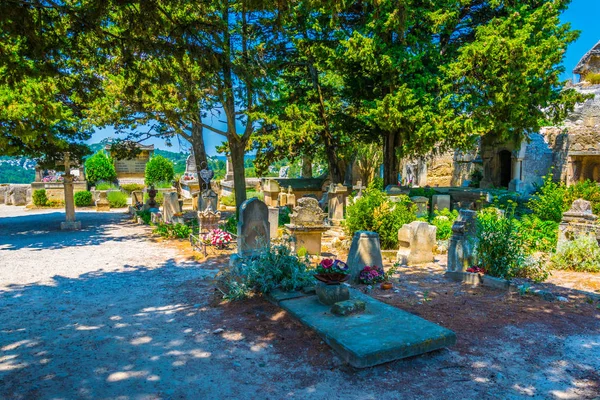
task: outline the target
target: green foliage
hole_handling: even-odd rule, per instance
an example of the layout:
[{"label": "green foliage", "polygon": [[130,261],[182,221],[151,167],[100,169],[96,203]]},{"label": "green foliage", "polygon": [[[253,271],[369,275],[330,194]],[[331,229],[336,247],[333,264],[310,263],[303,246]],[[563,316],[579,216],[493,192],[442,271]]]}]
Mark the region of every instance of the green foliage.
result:
[{"label": "green foliage", "polygon": [[127,206],[127,202],[128,196],[124,193],[120,191],[109,191],[107,194],[107,198],[110,204],[110,207],[115,208],[122,208]]},{"label": "green foliage", "polygon": [[187,239],[192,232],[192,228],[185,224],[172,224],[158,223],[154,228],[152,232],[164,238],[169,239]]},{"label": "green foliage", "polygon": [[290,217],[291,211],[289,207],[285,206],[279,208],[278,221],[278,226],[283,226],[290,223]]},{"label": "green foliage", "polygon": [[[164,198],[163,192],[159,191],[157,191],[155,198],[155,200],[158,205],[162,205]],[[148,194],[146,192],[144,195],[144,203],[146,203],[149,198]]]},{"label": "green foliage", "polygon": [[597,182],[586,180],[569,186],[566,190],[566,196],[564,208],[565,211],[569,209],[573,201],[581,198],[590,202],[591,204],[593,213],[600,216],[600,187]]},{"label": "green foliage", "polygon": [[160,182],[155,182],[154,185],[155,189],[171,189],[173,186],[171,182],[172,181],[158,181]]},{"label": "green foliage", "polygon": [[403,225],[411,222],[416,219],[416,207],[407,196],[398,196],[398,202],[392,202],[382,191],[370,188],[365,190],[362,197],[347,207],[344,228],[347,234],[351,236],[358,230],[374,231],[378,233],[380,237],[380,241],[382,249],[392,249],[397,248],[398,242],[398,231]]},{"label": "green foliage", "polygon": [[545,258],[537,258],[531,255],[524,257],[523,260],[512,273],[512,277],[532,279],[535,282],[542,282],[546,280],[549,276],[550,272],[547,266],[549,264]]},{"label": "green foliage", "polygon": [[523,242],[518,231],[518,224],[513,214],[514,209],[508,209],[504,214],[498,209],[489,207],[479,212],[477,216],[477,255],[479,262],[479,266],[485,270],[488,275],[508,279],[514,276],[515,273],[524,262],[526,257]]},{"label": "green foliage", "polygon": [[376,189],[382,191],[384,190],[384,182],[382,178],[378,176],[376,176],[368,185],[369,188]]},{"label": "green foliage", "polygon": [[111,182],[102,181],[98,181],[95,186],[95,189],[98,190],[119,190],[119,187],[115,184]]},{"label": "green foliage", "polygon": [[146,165],[145,174],[145,182],[147,186],[161,182],[171,182],[174,176],[174,172],[173,163],[164,157],[159,155],[155,155],[150,159]]},{"label": "green foliage", "polygon": [[35,190],[32,195],[32,199],[35,206],[41,207],[46,206],[48,202],[48,200],[45,189],[38,189],[40,190]]},{"label": "green foliage", "polygon": [[234,234],[237,235],[237,227],[238,221],[235,215],[233,215],[226,219],[225,224],[219,227],[223,230]]},{"label": "green foliage", "polygon": [[139,210],[141,211],[137,211],[136,214],[138,216],[143,220],[144,224],[149,225],[151,221],[151,212],[148,210]]},{"label": "green foliage", "polygon": [[308,251],[307,251],[306,247],[302,246],[297,250],[297,253],[298,257],[303,258],[307,256],[308,255]]},{"label": "green foliage", "polygon": [[255,258],[247,259],[220,273],[217,277],[218,287],[226,300],[239,300],[247,298],[254,294],[265,294],[277,289],[285,291],[293,291],[315,283],[308,259],[303,259],[293,254],[289,247],[282,245],[269,246],[267,251]]},{"label": "green foliage", "polygon": [[586,74],[584,78],[585,81],[591,84],[600,84],[600,73],[599,73],[590,72]]},{"label": "green foliage", "polygon": [[579,272],[600,272],[600,248],[596,238],[592,235],[580,235],[569,241],[563,242],[558,246],[557,251],[551,259],[553,267],[557,269],[578,271]]},{"label": "green foliage", "polygon": [[232,194],[225,196],[221,196],[221,200],[220,201],[223,205],[228,206],[235,206],[235,193],[232,193]]},{"label": "green foliage", "polygon": [[543,220],[538,217],[536,213],[531,215],[524,215],[519,224],[518,230],[523,240],[523,244],[529,252],[535,252],[539,251],[544,252],[553,252],[556,247],[558,235],[558,229],[559,223],[552,220]]},{"label": "green foliage", "polygon": [[437,227],[436,234],[436,240],[447,240],[451,238],[452,232],[452,226],[454,222],[458,217],[458,211],[456,210],[451,211],[447,209],[442,210],[430,214],[428,222],[433,225]]},{"label": "green foliage", "polygon": [[103,151],[99,151],[90,157],[85,162],[85,172],[87,181],[91,184],[96,184],[100,181],[104,181],[113,182],[117,177],[116,172],[112,158]]},{"label": "green foliage", "polygon": [[540,219],[544,221],[553,221],[557,223],[561,221],[563,213],[566,209],[566,190],[563,184],[557,183],[552,180],[551,174],[544,177],[544,182],[534,195],[533,199],[527,203],[528,208],[532,210],[533,214]]},{"label": "green foliage", "polygon": [[79,191],[74,194],[74,202],[77,207],[84,207],[92,205],[92,199],[93,201],[92,193],[89,191]]},{"label": "green foliage", "polygon": [[436,194],[435,190],[431,188],[420,187],[418,188],[411,188],[408,195],[410,197],[414,197],[419,196],[428,198],[431,204],[432,196]]},{"label": "green foliage", "polygon": [[121,189],[125,191],[129,194],[134,191],[142,191],[145,187],[144,185],[135,183],[129,183],[127,184],[123,184],[121,185]]}]

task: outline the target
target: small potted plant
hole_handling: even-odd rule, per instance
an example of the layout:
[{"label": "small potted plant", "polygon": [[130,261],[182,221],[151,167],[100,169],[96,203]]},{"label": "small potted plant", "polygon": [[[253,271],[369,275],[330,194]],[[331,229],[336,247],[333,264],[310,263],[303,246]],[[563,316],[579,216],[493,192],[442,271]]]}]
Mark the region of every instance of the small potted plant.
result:
[{"label": "small potted plant", "polygon": [[383,277],[383,281],[380,286],[382,290],[389,290],[393,288],[393,285],[391,281],[391,278],[396,271],[399,264],[395,264],[385,272]]},{"label": "small potted plant", "polygon": [[339,260],[323,259],[316,268],[315,278],[319,281],[316,286],[315,289],[319,302],[325,305],[332,305],[338,302],[347,300],[350,298],[348,286],[340,284],[350,278],[349,269],[347,264]]}]

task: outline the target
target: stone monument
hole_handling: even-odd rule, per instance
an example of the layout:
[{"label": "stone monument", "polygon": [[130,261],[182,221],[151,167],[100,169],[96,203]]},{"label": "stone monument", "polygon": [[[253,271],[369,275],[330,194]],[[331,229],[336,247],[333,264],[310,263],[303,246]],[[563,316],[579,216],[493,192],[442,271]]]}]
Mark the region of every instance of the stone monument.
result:
[{"label": "stone monument", "polygon": [[449,245],[448,252],[447,270],[446,275],[454,280],[463,280],[463,276],[466,269],[476,264],[476,256],[475,252],[476,242],[476,211],[460,209],[458,217],[452,227],[452,234]]},{"label": "stone monument", "polygon": [[376,232],[364,231],[356,231],[353,237],[351,246],[348,255],[347,263],[349,267],[351,277],[350,280],[356,282],[361,270],[366,266],[376,266],[383,267],[383,262],[380,245],[379,236]]},{"label": "stone monument", "polygon": [[258,254],[270,245],[270,225],[268,219],[268,208],[265,203],[257,198],[251,198],[242,203],[239,213],[239,221],[237,227],[237,235],[238,255],[241,257],[253,256]]},{"label": "stone monument", "polygon": [[436,227],[423,221],[414,221],[409,224],[405,224],[398,232],[399,248],[397,255],[397,260],[403,265],[411,265],[429,263],[434,261],[433,250],[436,244]]},{"label": "stone monument", "polygon": [[286,224],[286,228],[288,229],[295,240],[295,248],[296,252],[302,247],[306,249],[308,254],[317,255],[321,255],[322,233],[330,228],[323,223],[326,215],[320,207],[317,199],[306,197],[298,199],[298,205],[290,216],[290,224]]},{"label": "stone monument", "polygon": [[277,181],[271,179],[267,179],[264,183],[262,189],[264,195],[265,203],[270,207],[278,207],[278,195],[281,189]]},{"label": "stone monument", "polygon": [[562,220],[559,226],[558,237],[558,244],[560,244],[571,240],[580,235],[588,235],[590,234],[598,238],[600,231],[599,227],[597,223],[598,217],[592,213],[591,202],[581,199],[573,201],[571,208],[563,214]]},{"label": "stone monument", "polygon": [[110,211],[110,204],[107,198],[107,192],[105,191],[100,191],[98,195],[98,199],[95,201],[96,211],[99,212],[103,212]]},{"label": "stone monument", "polygon": [[213,209],[210,203],[207,208],[201,211],[197,212],[198,221],[199,225],[199,229],[200,233],[206,233],[219,228],[219,222],[221,215],[221,213]]},{"label": "stone monument", "polygon": [[279,207],[285,207],[287,204],[287,194],[284,189],[285,188],[280,188],[280,192],[277,199],[277,203]]},{"label": "stone monument", "polygon": [[328,214],[330,222],[334,225],[338,225],[344,218],[347,193],[347,189],[344,185],[340,184],[335,185],[331,184],[329,188],[328,195]]},{"label": "stone monument", "polygon": [[163,209],[162,213],[165,223],[171,223],[172,221],[173,215],[181,212],[181,209],[177,192],[167,192],[163,194],[164,198],[162,208]]},{"label": "stone monument", "polygon": [[279,216],[279,208],[277,207],[268,207],[269,216],[268,221],[269,219],[270,231],[270,238],[273,239],[277,237],[278,236]]}]

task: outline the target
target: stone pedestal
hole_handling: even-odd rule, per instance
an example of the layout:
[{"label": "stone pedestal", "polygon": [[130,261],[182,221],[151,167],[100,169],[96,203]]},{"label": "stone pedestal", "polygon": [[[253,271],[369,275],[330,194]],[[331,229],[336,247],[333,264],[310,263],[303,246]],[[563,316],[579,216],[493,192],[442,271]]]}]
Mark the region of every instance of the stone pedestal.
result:
[{"label": "stone pedestal", "polygon": [[65,221],[61,222],[61,230],[80,230],[81,228],[81,221]]},{"label": "stone pedestal", "polygon": [[277,203],[279,207],[285,207],[287,204],[287,193],[283,192],[280,192],[277,199]]},{"label": "stone pedestal", "polygon": [[429,263],[434,261],[433,249],[436,244],[436,227],[425,222],[421,221],[414,221],[409,224],[405,224],[398,232],[399,248],[397,255],[397,260],[403,265],[409,265]]},{"label": "stone pedestal", "polygon": [[419,196],[415,196],[410,198],[417,207],[416,216],[419,217],[427,217],[429,214],[428,199],[427,197]]},{"label": "stone pedestal", "polygon": [[376,266],[383,267],[383,263],[380,245],[379,236],[376,232],[364,231],[357,231],[354,235],[348,255],[347,265],[348,264],[352,281],[357,281],[360,271],[366,266]]},{"label": "stone pedestal", "polygon": [[280,187],[276,180],[267,179],[264,184],[262,188],[264,196],[264,200],[268,207],[274,207],[278,206],[278,195],[280,191]]},{"label": "stone pedestal", "polygon": [[300,248],[304,247],[309,255],[320,255],[322,251],[322,233],[328,230],[328,227],[319,228],[319,227],[306,228],[300,227],[290,227],[290,225],[286,225],[295,239],[295,251],[297,252]]},{"label": "stone pedestal", "polygon": [[325,305],[330,306],[336,303],[344,301],[349,300],[350,296],[348,287],[344,285],[328,285],[322,282],[318,282],[315,287],[316,294],[318,299],[320,303]]},{"label": "stone pedestal", "polygon": [[110,204],[107,198],[107,194],[106,191],[100,191],[99,195],[98,193],[98,198],[95,203],[97,212],[103,212],[110,211]]},{"label": "stone pedestal", "polygon": [[330,228],[324,225],[324,221],[325,215],[320,208],[317,200],[313,198],[305,197],[298,200],[298,205],[290,216],[290,224],[287,224],[286,227],[294,238],[295,242],[295,248],[296,252],[303,247],[307,250],[308,254],[317,255],[321,255],[321,245],[322,233]]}]

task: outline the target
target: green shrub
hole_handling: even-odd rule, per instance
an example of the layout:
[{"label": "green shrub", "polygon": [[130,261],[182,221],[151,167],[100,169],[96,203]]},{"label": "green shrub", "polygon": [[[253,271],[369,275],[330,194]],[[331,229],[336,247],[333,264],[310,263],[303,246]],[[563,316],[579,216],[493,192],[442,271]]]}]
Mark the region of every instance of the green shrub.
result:
[{"label": "green shrub", "polygon": [[217,277],[217,286],[225,298],[229,300],[241,300],[256,294],[265,294],[279,288],[284,291],[293,291],[314,284],[314,278],[307,258],[303,259],[293,254],[287,245],[274,245],[269,248],[258,257],[238,263],[234,266],[220,273]]},{"label": "green shrub", "polygon": [[48,200],[45,189],[34,190],[32,197],[32,200],[35,206],[42,207],[47,205],[48,201]]},{"label": "green shrub", "polygon": [[383,178],[379,177],[375,177],[367,186],[372,189],[376,189],[382,191],[386,188],[384,186],[384,182]]},{"label": "green shrub", "polygon": [[174,167],[172,162],[164,157],[159,155],[155,155],[150,159],[146,165],[145,174],[145,181],[146,185],[156,184],[159,182],[172,182],[174,175]]},{"label": "green shrub", "polygon": [[[162,192],[158,191],[155,197],[155,200],[158,205],[162,205],[164,198],[164,196]],[[149,197],[147,193],[145,193],[143,199],[145,204],[148,201]]]},{"label": "green shrub", "polygon": [[512,276],[522,278],[527,278],[531,279],[536,282],[542,282],[546,280],[550,274],[547,266],[548,264],[546,259],[539,259],[531,255],[529,255],[523,259],[522,263],[513,271]]},{"label": "green shrub", "polygon": [[560,222],[565,208],[566,191],[564,185],[555,182],[554,183],[550,174],[544,177],[544,182],[534,195],[534,198],[527,203],[527,207],[540,219],[544,221],[551,221]]},{"label": "green shrub", "polygon": [[573,240],[561,243],[558,247],[556,252],[551,259],[553,267],[557,269],[578,271],[579,272],[600,272],[600,248],[596,238],[592,235],[580,235]]},{"label": "green shrub", "polygon": [[414,197],[418,196],[425,197],[429,198],[429,201],[431,204],[432,196],[436,194],[435,190],[431,188],[420,187],[418,188],[414,188],[410,189],[408,196],[410,197]]},{"label": "green shrub", "polygon": [[397,248],[398,242],[398,230],[405,224],[416,220],[416,207],[407,196],[397,196],[398,202],[392,202],[382,191],[375,189],[369,188],[364,191],[364,196],[347,207],[346,219],[344,223],[344,228],[347,234],[351,236],[357,231],[362,230],[373,231],[378,233],[380,237],[380,241],[382,249],[392,249]]},{"label": "green shrub", "polygon": [[74,202],[77,207],[83,207],[90,206],[92,203],[92,193],[88,191],[79,191],[81,192],[76,192],[74,195]]},{"label": "green shrub", "polygon": [[87,159],[85,163],[86,178],[89,183],[94,184],[101,180],[108,181],[114,181],[117,177],[113,161],[104,151],[99,151]]},{"label": "green shrub", "polygon": [[289,207],[285,206],[279,208],[278,221],[278,226],[283,226],[290,223],[290,217],[291,211]]},{"label": "green shrub", "polygon": [[95,186],[95,189],[98,190],[119,190],[118,186],[111,182],[103,181],[98,181]]},{"label": "green shrub", "polygon": [[128,196],[124,193],[120,191],[111,191],[107,193],[107,198],[110,204],[110,207],[115,208],[120,208],[125,207],[127,206],[127,202]]},{"label": "green shrub", "polygon": [[235,194],[229,194],[231,195],[223,196],[221,198],[221,203],[226,206],[235,206]]},{"label": "green shrub", "polygon": [[151,215],[150,211],[146,210],[142,210],[144,211],[137,211],[136,213],[143,221],[146,225],[150,224],[151,220]]},{"label": "green shrub", "polygon": [[126,191],[129,194],[134,191],[142,191],[145,187],[143,184],[131,183],[127,184],[125,184],[121,185],[121,189]]},{"label": "green shrub", "polygon": [[218,227],[223,230],[234,234],[237,235],[237,227],[238,221],[235,215],[233,215],[226,219],[224,226],[223,224]]},{"label": "green shrub", "polygon": [[600,73],[588,72],[583,79],[591,84],[600,84]]},{"label": "green shrub", "polygon": [[157,189],[169,189],[173,187],[172,183],[170,182],[165,181],[162,181],[154,183],[154,187]]},{"label": "green shrub", "polygon": [[153,233],[157,234],[164,238],[171,239],[184,239],[188,238],[192,232],[192,228],[184,224],[169,224],[159,223],[153,228]]},{"label": "green shrub", "polygon": [[56,208],[60,208],[64,207],[64,201],[60,200],[51,200],[49,199],[46,204],[46,207]]},{"label": "green shrub", "polygon": [[477,216],[477,255],[479,262],[479,266],[485,270],[487,274],[496,277],[508,279],[512,277],[524,262],[526,256],[522,239],[518,231],[518,223],[513,214],[514,209],[508,209],[504,214],[498,209],[489,207],[479,212]]},{"label": "green shrub", "polygon": [[429,223],[437,227],[436,234],[436,240],[448,240],[452,235],[452,226],[458,217],[458,210],[451,211],[447,209],[442,209],[444,210],[430,214]]},{"label": "green shrub", "polygon": [[530,252],[553,252],[556,247],[558,235],[558,229],[559,223],[551,220],[544,221],[537,216],[537,214],[533,214],[523,216],[519,224],[518,229],[526,248]]}]

